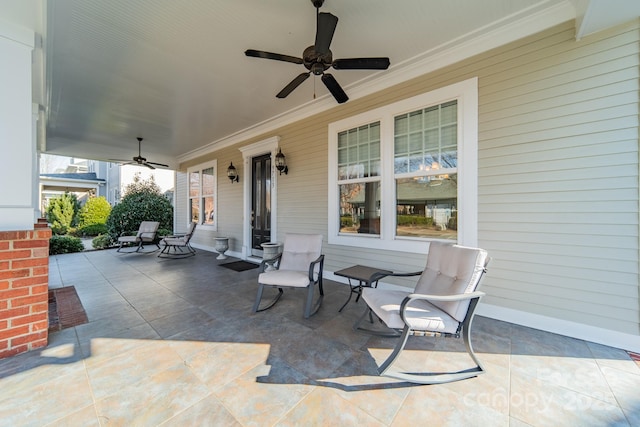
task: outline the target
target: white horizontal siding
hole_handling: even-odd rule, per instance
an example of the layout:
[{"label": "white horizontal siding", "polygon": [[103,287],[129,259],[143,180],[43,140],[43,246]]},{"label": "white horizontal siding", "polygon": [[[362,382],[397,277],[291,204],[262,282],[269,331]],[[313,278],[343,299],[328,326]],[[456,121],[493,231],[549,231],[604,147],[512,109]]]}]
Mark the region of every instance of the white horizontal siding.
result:
[{"label": "white horizontal siding", "polygon": [[[487,303],[632,334],[639,335],[638,262],[638,125],[639,31],[636,23],[586,39],[584,43],[573,41],[571,32],[548,31],[526,40],[528,54],[523,57],[515,49],[494,57],[493,71],[480,79],[479,162],[479,240],[494,258],[484,286]],[[559,43],[559,34],[564,34],[566,41]]]}]

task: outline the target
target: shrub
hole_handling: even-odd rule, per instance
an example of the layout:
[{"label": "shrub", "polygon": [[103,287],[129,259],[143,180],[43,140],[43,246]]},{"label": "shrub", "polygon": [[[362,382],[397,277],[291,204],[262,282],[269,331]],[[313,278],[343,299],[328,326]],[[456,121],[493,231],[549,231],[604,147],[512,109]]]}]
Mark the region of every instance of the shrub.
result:
[{"label": "shrub", "polygon": [[397,215],[397,221],[399,226],[413,226],[420,225],[433,226],[433,219],[429,217],[420,216],[416,215]]},{"label": "shrub", "polygon": [[169,236],[174,234],[172,229],[163,228],[159,228],[157,234],[158,237],[163,236]]},{"label": "shrub", "polygon": [[160,229],[173,230],[173,208],[170,202],[157,190],[142,187],[134,191],[127,191],[121,202],[112,209],[106,224],[108,229],[108,233],[115,242],[120,235],[135,235],[142,221],[158,221]]},{"label": "shrub", "polygon": [[106,249],[114,245],[114,242],[108,234],[103,234],[105,235],[100,235],[96,237],[92,240],[92,247],[95,249]]},{"label": "shrub", "polygon": [[80,206],[76,196],[70,193],[66,193],[61,196],[50,200],[46,212],[47,219],[51,226],[53,234],[62,235],[68,233],[71,228],[77,225],[78,213]]},{"label": "shrub", "polygon": [[344,215],[346,216],[341,216],[340,223],[342,228],[343,227],[351,227],[354,225],[353,220],[351,215]]},{"label": "shrub", "polygon": [[71,236],[65,236],[53,235],[50,240],[49,245],[49,254],[54,255],[67,253],[80,252],[84,250],[84,246],[82,242],[79,238]]},{"label": "shrub", "polygon": [[105,223],[101,224],[97,224],[87,225],[77,229],[75,234],[82,237],[91,236],[97,236],[101,235],[108,234],[108,229]]},{"label": "shrub", "polygon": [[[79,226],[84,229],[85,227],[98,224],[105,224],[112,208],[106,198],[101,196],[101,197],[91,197],[80,210],[79,215]],[[96,233],[95,236],[101,233]]]}]

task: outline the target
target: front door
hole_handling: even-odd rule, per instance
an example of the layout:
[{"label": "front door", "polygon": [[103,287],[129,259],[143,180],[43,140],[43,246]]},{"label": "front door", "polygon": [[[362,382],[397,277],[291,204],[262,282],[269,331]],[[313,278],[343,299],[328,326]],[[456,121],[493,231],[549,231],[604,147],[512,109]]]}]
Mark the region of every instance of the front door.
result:
[{"label": "front door", "polygon": [[251,254],[255,256],[262,256],[262,250],[261,243],[271,242],[271,155],[267,154],[261,156],[252,158],[252,208],[251,212],[252,224],[252,245]]}]

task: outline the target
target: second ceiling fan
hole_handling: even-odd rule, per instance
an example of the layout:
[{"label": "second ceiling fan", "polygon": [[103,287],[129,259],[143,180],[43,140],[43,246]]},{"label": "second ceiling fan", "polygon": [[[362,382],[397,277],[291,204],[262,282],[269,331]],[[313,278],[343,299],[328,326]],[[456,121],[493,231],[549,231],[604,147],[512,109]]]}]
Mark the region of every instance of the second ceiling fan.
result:
[{"label": "second ceiling fan", "polygon": [[315,75],[321,75],[321,79],[338,103],[345,103],[349,98],[333,76],[325,71],[331,67],[338,70],[386,70],[390,64],[389,58],[385,57],[355,58],[333,60],[332,53],[329,48],[339,19],[330,13],[320,13],[319,9],[325,0],[310,0],[316,9],[317,24],[315,44],[306,48],[301,58],[258,50],[249,49],[244,52],[246,56],[276,60],[298,64],[303,64],[308,71],[301,74],[296,77],[275,96],[279,98],[285,98],[295,89],[309,77],[311,73]]}]

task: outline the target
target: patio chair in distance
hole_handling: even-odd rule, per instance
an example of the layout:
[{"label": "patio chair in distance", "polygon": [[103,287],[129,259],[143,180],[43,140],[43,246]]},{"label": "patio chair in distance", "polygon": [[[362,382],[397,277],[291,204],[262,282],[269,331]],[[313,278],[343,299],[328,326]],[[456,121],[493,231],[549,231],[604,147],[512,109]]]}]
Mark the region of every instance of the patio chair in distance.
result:
[{"label": "patio chair in distance", "polygon": [[[277,257],[269,260],[263,260],[261,264],[261,272],[258,278],[258,289],[255,303],[253,307],[253,312],[257,312],[267,310],[277,303],[283,293],[283,288],[307,288],[307,295],[304,306],[304,317],[308,318],[317,312],[322,302],[324,294],[322,285],[324,256],[322,252],[322,235],[316,234],[287,234],[284,241],[283,250]],[[272,301],[263,308],[259,307],[265,287],[278,288],[278,293]],[[268,261],[274,261],[275,270],[265,271]],[[319,291],[319,295],[314,303],[314,295],[316,284]]]},{"label": "patio chair in distance", "polygon": [[191,222],[186,234],[179,235],[165,236],[159,243],[164,246],[158,256],[158,257],[169,258],[184,258],[196,255],[195,249],[189,243],[196,227],[196,222]]},{"label": "patio chair in distance", "polygon": [[127,252],[138,252],[144,248],[144,243],[154,243],[160,250],[160,246],[155,242],[157,233],[159,226],[159,222],[153,221],[142,221],[139,227],[138,233],[134,236],[122,236],[118,238],[119,246],[116,252],[121,252],[124,245],[137,245],[136,250],[134,251],[124,251]]},{"label": "patio chair in distance", "polygon": [[[400,336],[399,340],[391,354],[378,369],[379,374],[415,383],[426,384],[444,383],[474,377],[485,371],[473,350],[470,340],[470,329],[476,306],[484,293],[477,290],[490,258],[483,249],[433,242],[430,246],[425,270],[421,272],[387,274],[386,277],[421,275],[413,292],[375,288],[364,288],[362,297],[368,306],[353,328],[383,335],[383,333],[361,328],[360,323],[369,315],[369,321],[373,323],[372,312],[395,334],[385,336]],[[455,372],[400,372],[391,368],[411,335],[419,336],[463,338],[466,349],[476,367]]]}]

